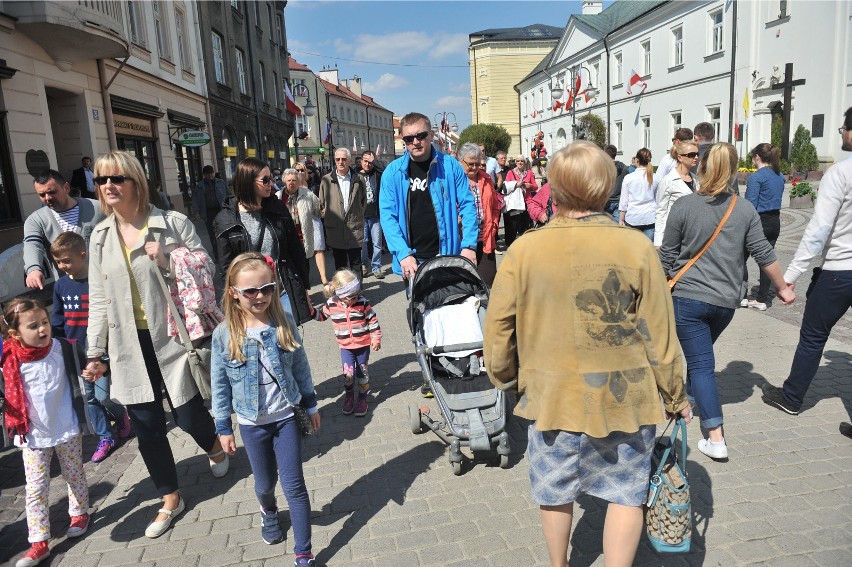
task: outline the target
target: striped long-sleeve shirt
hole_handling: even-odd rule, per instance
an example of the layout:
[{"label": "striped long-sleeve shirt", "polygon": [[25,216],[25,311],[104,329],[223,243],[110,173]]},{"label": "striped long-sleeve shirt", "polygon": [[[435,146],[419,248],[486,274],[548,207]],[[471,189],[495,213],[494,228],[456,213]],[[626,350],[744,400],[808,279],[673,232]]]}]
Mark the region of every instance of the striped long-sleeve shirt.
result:
[{"label": "striped long-sleeve shirt", "polygon": [[335,296],[331,296],[321,308],[316,309],[316,320],[321,321],[331,319],[338,344],[342,348],[352,349],[370,346],[372,341],[380,341],[382,335],[377,316],[369,303],[364,297],[360,296],[348,306]]}]

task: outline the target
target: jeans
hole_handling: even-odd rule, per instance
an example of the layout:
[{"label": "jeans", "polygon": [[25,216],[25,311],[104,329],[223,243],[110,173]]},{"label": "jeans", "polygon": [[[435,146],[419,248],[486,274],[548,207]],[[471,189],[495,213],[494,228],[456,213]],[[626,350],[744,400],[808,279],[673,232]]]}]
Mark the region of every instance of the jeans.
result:
[{"label": "jeans", "polygon": [[619,200],[614,200],[607,201],[603,211],[612,216],[616,222],[619,222]]},{"label": "jeans", "polygon": [[96,435],[101,439],[112,438],[113,436],[110,426],[110,420],[117,422],[122,419],[126,411],[124,406],[110,400],[110,377],[105,375],[93,383],[85,381],[84,386],[88,413]]},{"label": "jeans", "polygon": [[801,326],[799,343],[796,349],[790,373],[783,385],[784,397],[796,407],[801,407],[805,395],[818,369],[826,342],[833,327],[852,306],[852,270],[838,271],[823,270],[808,295]]},{"label": "jeans", "polygon": [[371,272],[379,272],[382,268],[382,232],[379,217],[365,217],[364,222],[364,239],[361,252],[361,261],[364,266],[370,266]]},{"label": "jeans", "polygon": [[[148,329],[137,331],[148,375],[155,398],[153,402],[127,405],[127,409],[137,435],[139,450],[151,478],[158,492],[162,497],[179,489],[175,460],[167,436],[166,418],[163,406],[163,379]],[[177,425],[192,436],[198,446],[208,453],[213,449],[217,439],[214,422],[204,403],[200,393],[181,406],[173,407],[167,391],[165,395]]]},{"label": "jeans", "polygon": [[654,240],[655,232],[655,224],[643,225],[632,225],[625,223],[629,227],[639,230],[652,241]]},{"label": "jeans", "polygon": [[332,252],[334,258],[336,270],[349,269],[361,280],[362,276],[361,269],[362,269],[361,258],[361,248],[340,249],[334,248]]},{"label": "jeans", "polygon": [[687,395],[691,403],[695,405],[701,418],[701,426],[705,429],[713,429],[723,424],[722,410],[715,375],[715,360],[713,345],[732,319],[735,313],[735,309],[716,306],[697,300],[674,296],[673,303],[677,334],[687,363]]},{"label": "jeans", "polygon": [[239,425],[241,436],[255,479],[255,492],[261,507],[265,510],[276,509],[275,490],[276,480],[280,480],[283,491],[289,507],[290,519],[294,534],[294,554],[298,556],[311,553],[310,501],[304,478],[302,466],[302,436],[296,419],[290,418],[264,425]]}]

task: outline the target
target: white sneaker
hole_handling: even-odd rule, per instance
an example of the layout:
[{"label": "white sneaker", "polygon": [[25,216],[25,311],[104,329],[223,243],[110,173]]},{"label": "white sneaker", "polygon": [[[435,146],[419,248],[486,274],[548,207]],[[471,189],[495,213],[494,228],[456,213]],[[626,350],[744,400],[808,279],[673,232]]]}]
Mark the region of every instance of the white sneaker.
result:
[{"label": "white sneaker", "polygon": [[748,303],[748,307],[750,307],[756,309],[760,311],[766,311],[768,307],[766,303],[755,301],[757,300],[750,300]]},{"label": "white sneaker", "polygon": [[180,497],[177,508],[173,510],[168,510],[164,508],[158,510],[158,514],[162,513],[168,516],[167,520],[159,521],[152,521],[147,527],[145,531],[146,537],[154,539],[161,536],[167,531],[175,517],[182,513],[185,509],[185,501]]},{"label": "white sneaker", "polygon": [[749,301],[747,298],[743,298],[740,303],[740,307],[746,308],[749,307]]},{"label": "white sneaker", "polygon": [[[229,456],[221,450],[211,455],[208,455],[212,476],[215,478],[220,478],[227,474],[229,467]],[[217,457],[224,454],[224,459],[218,463],[213,461],[211,457]]]},{"label": "white sneaker", "polygon": [[699,451],[711,458],[717,460],[724,460],[728,458],[728,450],[724,440],[719,444],[712,442],[708,439],[702,439],[698,441],[697,447]]}]

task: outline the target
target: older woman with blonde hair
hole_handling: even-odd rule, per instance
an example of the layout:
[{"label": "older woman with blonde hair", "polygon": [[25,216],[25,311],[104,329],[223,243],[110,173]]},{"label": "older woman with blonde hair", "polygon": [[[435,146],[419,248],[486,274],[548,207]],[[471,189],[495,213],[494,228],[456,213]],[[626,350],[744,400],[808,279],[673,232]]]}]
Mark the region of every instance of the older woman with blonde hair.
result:
[{"label": "older woman with blonde hair", "polygon": [[603,211],[616,173],[611,158],[594,144],[580,140],[554,154],[548,167],[548,178],[557,211],[548,224],[523,236],[507,251],[497,273],[486,316],[484,350],[486,370],[496,386],[520,395],[515,413],[530,420],[528,454],[533,499],[539,504],[542,525],[552,567],[565,567],[573,517],[573,502],[584,493],[609,501],[603,536],[604,560],[607,566],[631,566],[639,542],[657,423],[663,421],[665,414],[689,417],[680,352],[675,335],[671,297],[652,242],[640,233],[618,225]]},{"label": "older woman with blonde hair", "polygon": [[161,536],[186,506],[180,495],[176,463],[168,440],[163,398],[168,402],[177,425],[192,436],[196,444],[207,453],[213,476],[220,477],[227,473],[229,462],[216,436],[214,423],[191,376],[187,352],[178,337],[169,335],[166,298],[158,281],[157,270],[168,281],[175,274],[170,254],[176,247],[185,247],[194,252],[205,252],[194,226],[184,214],[162,210],[149,204],[149,189],[142,167],[131,153],[115,151],[98,157],[94,165],[94,180],[102,210],[107,218],[96,226],[90,239],[88,345],[86,374],[91,377],[102,375],[108,363],[111,373],[111,393],[113,398],[126,406],[138,438],[140,452],[156,489],[163,500],[163,506],[144,532],[150,538]]},{"label": "older woman with blonde hair", "polygon": [[488,286],[492,285],[496,274],[496,260],[495,251],[500,209],[491,177],[485,170],[485,155],[478,145],[473,143],[465,143],[458,150],[458,158],[465,172],[476,206],[479,229],[476,254],[477,270]]},{"label": "older woman with blonde hair", "polygon": [[687,364],[687,392],[700,417],[702,429],[708,437],[698,442],[697,449],[712,459],[727,460],[728,451],[723,432],[723,415],[716,382],[713,345],[730,322],[741,301],[741,281],[745,249],[776,286],[778,298],[786,305],[795,300],[794,290],[784,282],[777,257],[763,232],[759,215],[751,203],[730,193],[730,179],[737,166],[737,152],[731,144],[719,143],[711,147],[702,168],[701,187],[694,193],[678,199],[671,208],[659,254],[667,275],[676,281],[672,294],[678,336]]},{"label": "older woman with blonde hair", "polygon": [[674,160],[675,164],[666,175],[661,178],[657,191],[657,201],[655,218],[654,239],[655,246],[659,248],[662,242],[668,215],[672,205],[681,197],[695,192],[700,186],[698,179],[691,171],[698,163],[698,148],[697,143],[691,140],[687,141],[675,140],[668,158]]}]

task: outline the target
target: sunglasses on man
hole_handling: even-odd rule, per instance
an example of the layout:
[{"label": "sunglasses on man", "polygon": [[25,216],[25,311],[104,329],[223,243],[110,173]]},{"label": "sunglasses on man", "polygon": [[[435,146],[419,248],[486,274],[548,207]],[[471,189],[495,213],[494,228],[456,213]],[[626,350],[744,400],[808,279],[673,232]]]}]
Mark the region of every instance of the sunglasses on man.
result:
[{"label": "sunglasses on man", "polygon": [[423,131],[416,134],[410,135],[402,136],[404,143],[408,144],[412,144],[415,140],[422,141],[426,139],[431,132],[427,130],[428,131]]}]

